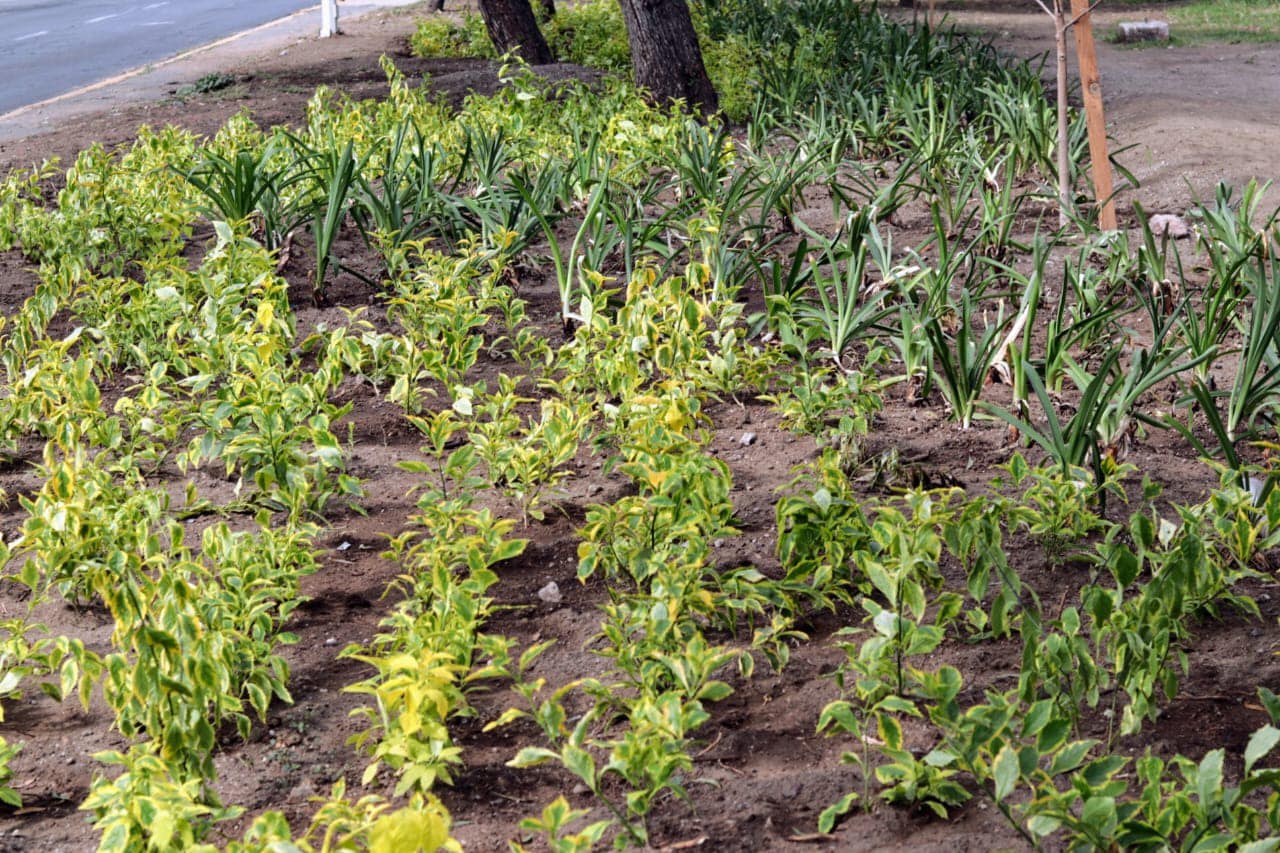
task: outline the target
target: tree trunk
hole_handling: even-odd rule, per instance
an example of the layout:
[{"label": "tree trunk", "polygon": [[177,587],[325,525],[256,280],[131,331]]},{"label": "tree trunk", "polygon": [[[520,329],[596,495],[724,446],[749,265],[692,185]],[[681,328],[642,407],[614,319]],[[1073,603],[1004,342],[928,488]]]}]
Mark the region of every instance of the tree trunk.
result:
[{"label": "tree trunk", "polygon": [[690,108],[708,114],[715,112],[718,105],[717,96],[706,71],[686,0],[621,0],[637,84],[648,90],[658,102],[681,100]]},{"label": "tree trunk", "polygon": [[545,39],[539,29],[529,0],[479,0],[479,10],[485,22],[490,38],[499,54],[514,51],[530,65],[551,64],[553,58]]},{"label": "tree trunk", "polygon": [[540,0],[540,4],[542,12],[542,20],[545,22],[552,20],[556,14],[555,0]]}]

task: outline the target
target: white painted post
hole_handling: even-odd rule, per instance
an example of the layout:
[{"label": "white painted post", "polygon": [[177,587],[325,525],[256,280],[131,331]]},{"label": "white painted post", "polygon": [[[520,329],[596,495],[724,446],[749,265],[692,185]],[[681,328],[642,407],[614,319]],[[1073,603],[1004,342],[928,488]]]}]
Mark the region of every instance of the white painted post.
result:
[{"label": "white painted post", "polygon": [[338,13],[337,0],[322,0],[321,5],[321,19],[320,38],[327,38],[335,35],[339,33],[338,22]]}]

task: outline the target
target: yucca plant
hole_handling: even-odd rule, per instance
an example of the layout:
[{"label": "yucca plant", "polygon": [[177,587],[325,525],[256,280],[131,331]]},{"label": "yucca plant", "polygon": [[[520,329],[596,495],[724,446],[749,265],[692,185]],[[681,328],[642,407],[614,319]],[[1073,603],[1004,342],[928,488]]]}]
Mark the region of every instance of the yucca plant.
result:
[{"label": "yucca plant", "polygon": [[1254,224],[1263,195],[1270,186],[1269,182],[1260,186],[1255,180],[1246,185],[1239,203],[1232,202],[1233,188],[1221,182],[1215,187],[1215,197],[1212,205],[1200,205],[1193,212],[1193,216],[1201,222],[1200,245],[1209,257],[1212,276],[1222,281],[1233,281],[1243,266],[1251,258],[1263,253],[1268,246],[1268,233],[1280,216],[1280,208],[1274,211],[1256,228]]},{"label": "yucca plant", "polygon": [[928,322],[921,315],[917,307],[909,303],[903,303],[898,305],[898,320],[897,329],[889,334],[890,340],[896,350],[903,365],[903,374],[901,378],[907,386],[904,396],[908,404],[924,401],[932,389],[934,356],[926,327]]},{"label": "yucca plant", "polygon": [[1013,410],[1026,417],[1028,394],[1027,365],[1031,364],[1033,345],[1033,332],[1039,314],[1046,267],[1051,247],[1048,241],[1038,235],[1030,251],[1032,251],[1030,272],[1026,274],[993,258],[989,263],[1008,277],[1015,290],[1022,289],[1018,310],[1002,345],[997,364],[1004,366],[997,369],[1007,369],[1012,390]]},{"label": "yucca plant", "polygon": [[[1205,414],[1221,454],[1208,454],[1206,446],[1196,439],[1189,423],[1173,425],[1207,456],[1220,455],[1235,468],[1240,464],[1237,449],[1240,442],[1255,437],[1259,419],[1271,421],[1280,405],[1280,265],[1274,260],[1257,259],[1248,277],[1253,303],[1241,325],[1242,336],[1234,379],[1228,389],[1215,389],[1208,381],[1198,379],[1192,384],[1189,397],[1183,403],[1197,403]],[[1225,399],[1225,414],[1218,410]]]},{"label": "yucca plant", "polygon": [[551,214],[537,205],[534,190],[524,178],[512,175],[511,186],[526,202],[532,215],[540,226],[550,246],[560,299],[563,330],[566,337],[571,336],[578,324],[582,322],[584,313],[578,306],[584,303],[589,305],[596,289],[584,271],[581,251],[590,234],[603,227],[604,212],[609,194],[610,183],[607,170],[592,189],[586,202],[583,220],[565,257],[562,253]]},{"label": "yucca plant", "polygon": [[316,268],[313,286],[316,300],[324,298],[328,269],[334,264],[333,249],[338,234],[345,220],[351,201],[350,197],[360,171],[361,165],[354,154],[352,142],[348,141],[339,151],[335,146],[312,149],[309,155],[314,185],[322,194],[313,209],[312,228],[315,241]]},{"label": "yucca plant", "polygon": [[[1054,309],[1047,319],[1044,352],[1037,365],[1042,381],[1055,392],[1060,390],[1074,351],[1089,349],[1118,332],[1117,318],[1129,308],[1122,298],[1104,298],[1092,289],[1093,278],[1082,271],[1086,261],[1082,259],[1077,266],[1066,261]],[[1092,307],[1088,310],[1080,309],[1081,299],[1089,300]]]},{"label": "yucca plant", "polygon": [[1119,456],[1135,422],[1158,427],[1166,422],[1137,409],[1140,398],[1157,385],[1193,367],[1197,360],[1181,360],[1188,348],[1170,345],[1172,323],[1156,332],[1153,347],[1134,350],[1127,368],[1120,366],[1125,345],[1112,346],[1104,355],[1096,371],[1091,373],[1071,361],[1071,372],[1081,394],[1072,417],[1063,422],[1039,372],[1030,362],[1024,361],[1022,368],[1040,406],[1044,419],[1042,427],[1032,424],[1028,418],[991,405],[986,408],[1041,447],[1068,477],[1074,468],[1087,467],[1093,472],[1097,486],[1105,480],[1108,465]]},{"label": "yucca plant", "polygon": [[[683,197],[696,200],[704,205],[724,204],[724,187],[732,178],[732,160],[726,156],[726,146],[731,144],[728,129],[725,125],[709,127],[690,118],[684,125],[682,134],[677,141],[673,166],[676,192]],[[734,215],[737,210],[725,210],[726,215]]]},{"label": "yucca plant", "polygon": [[276,151],[274,144],[267,143],[259,151],[241,150],[229,158],[212,151],[206,151],[199,162],[190,171],[179,173],[204,195],[209,203],[204,209],[207,216],[223,220],[233,224],[246,221],[254,214],[262,197],[276,177],[269,164]]},{"label": "yucca plant", "polygon": [[512,161],[513,152],[507,144],[505,128],[500,126],[491,130],[467,125],[463,127],[464,133],[464,147],[459,168],[459,175],[465,175],[477,184],[477,195],[501,183],[503,174]]},{"label": "yucca plant", "polygon": [[306,218],[284,201],[289,188],[305,177],[305,170],[278,167],[272,163],[283,146],[271,139],[258,150],[241,150],[228,157],[209,150],[204,151],[200,160],[191,170],[178,172],[208,200],[202,211],[209,218],[238,224],[257,219],[255,228],[268,250],[277,249],[284,235]]},{"label": "yucca plant", "polygon": [[682,210],[680,206],[662,206],[651,214],[655,199],[665,183],[655,178],[639,189],[623,188],[604,197],[603,213],[612,232],[609,236],[611,250],[620,249],[622,258],[622,279],[629,282],[637,267],[637,262],[642,253],[651,253],[665,259],[659,278],[664,278],[675,263],[679,252],[666,238]]},{"label": "yucca plant", "polygon": [[989,323],[983,318],[981,328],[977,327],[976,298],[966,290],[962,293],[954,314],[935,314],[928,317],[924,329],[936,362],[935,374],[952,419],[959,421],[962,429],[970,429],[977,409],[978,400],[995,364],[1003,352],[1003,332],[1011,318],[1004,316],[1003,307],[998,308],[994,322]]},{"label": "yucca plant", "polygon": [[414,156],[427,153],[428,148],[421,132],[412,120],[400,123],[391,136],[376,167],[378,178],[374,180],[364,173],[356,174],[351,214],[367,245],[378,248],[387,264],[388,273],[394,273],[393,259],[403,257],[402,248],[406,242],[415,239],[425,224],[426,211],[420,200],[425,185],[416,178],[422,171],[420,166],[415,170]]},{"label": "yucca plant", "polygon": [[884,165],[868,166],[856,163],[844,164],[828,178],[826,185],[831,197],[833,215],[837,217],[866,206],[874,206],[882,218],[891,222],[896,212],[917,196],[918,190],[915,182],[924,161],[919,153],[908,153],[897,164],[887,182],[883,180]]},{"label": "yucca plant", "polygon": [[[883,305],[888,292],[885,288],[873,289],[867,283],[867,262],[870,257],[885,270],[890,264],[886,247],[874,222],[875,211],[870,207],[851,217],[845,230],[847,243],[839,246],[840,234],[828,244],[824,252],[826,271],[816,265],[813,270],[810,293],[797,306],[797,317],[803,326],[817,330],[817,338],[825,344],[827,353],[841,370],[851,370],[844,355],[856,343],[874,333],[887,331],[882,322],[892,309]],[[821,240],[821,236],[811,231],[811,237]]]},{"label": "yucca plant", "polygon": [[749,318],[752,334],[757,333],[766,325],[776,332],[784,322],[790,322],[798,304],[809,286],[814,274],[814,266],[809,260],[810,245],[806,237],[802,236],[789,253],[778,257],[768,257],[761,253],[751,252],[748,256],[761,283],[764,295],[766,311]]}]

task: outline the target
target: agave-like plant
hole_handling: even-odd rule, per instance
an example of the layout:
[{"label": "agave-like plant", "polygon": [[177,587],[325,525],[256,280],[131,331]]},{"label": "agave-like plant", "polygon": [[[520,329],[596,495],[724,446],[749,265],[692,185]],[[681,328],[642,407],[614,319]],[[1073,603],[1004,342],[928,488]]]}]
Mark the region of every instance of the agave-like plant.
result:
[{"label": "agave-like plant", "polygon": [[[846,371],[853,369],[846,361],[846,353],[858,342],[875,333],[888,331],[882,322],[893,310],[884,304],[888,292],[884,287],[874,288],[867,283],[868,259],[885,269],[889,267],[888,250],[874,221],[875,208],[867,208],[850,218],[845,235],[847,243],[841,244],[839,235],[825,245],[824,256],[826,270],[814,265],[810,293],[796,305],[797,319],[806,327],[816,330],[818,339],[823,342],[827,353],[839,368]],[[822,241],[821,236],[811,231],[811,237]]]},{"label": "agave-like plant", "polygon": [[993,323],[983,322],[979,330],[977,323],[976,298],[966,290],[962,293],[954,315],[935,314],[926,320],[925,330],[936,364],[936,378],[952,418],[960,422],[962,429],[970,429],[977,410],[979,399],[994,366],[1004,352],[1003,333],[1012,318],[1005,316],[1001,305]]}]

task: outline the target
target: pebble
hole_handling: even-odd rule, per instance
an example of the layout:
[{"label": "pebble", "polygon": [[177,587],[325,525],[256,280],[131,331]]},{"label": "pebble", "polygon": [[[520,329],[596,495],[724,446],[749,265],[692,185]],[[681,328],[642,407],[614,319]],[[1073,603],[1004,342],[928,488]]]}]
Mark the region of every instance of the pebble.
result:
[{"label": "pebble", "polygon": [[304,779],[290,791],[289,799],[296,801],[305,801],[316,794],[314,787],[310,781]]},{"label": "pebble", "polygon": [[586,794],[591,790],[583,783],[579,782],[573,787],[572,792],[577,795]]},{"label": "pebble", "polygon": [[335,646],[338,644],[338,640],[334,637],[328,637],[324,642],[324,646]]},{"label": "pebble", "polygon": [[551,581],[537,591],[537,597],[545,603],[554,605],[562,602],[562,595],[556,581]]},{"label": "pebble", "polygon": [[748,431],[743,433],[738,442],[743,446],[750,446],[756,442],[757,438],[756,433]]},{"label": "pebble", "polygon": [[1181,239],[1189,237],[1191,233],[1191,228],[1188,222],[1180,216],[1172,214],[1157,214],[1149,217],[1148,224],[1154,236],[1162,237],[1166,236],[1175,239]]}]

